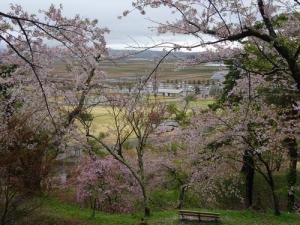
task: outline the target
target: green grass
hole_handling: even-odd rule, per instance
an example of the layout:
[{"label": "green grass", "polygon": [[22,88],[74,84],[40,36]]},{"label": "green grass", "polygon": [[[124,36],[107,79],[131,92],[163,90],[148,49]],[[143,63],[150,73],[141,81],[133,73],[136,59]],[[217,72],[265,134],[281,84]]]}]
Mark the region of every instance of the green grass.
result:
[{"label": "green grass", "polygon": [[297,139],[296,142],[297,142],[297,146],[300,147],[300,139]]},{"label": "green grass", "polygon": [[[52,218],[52,220],[57,221],[60,219],[65,221],[68,220],[72,221],[76,221],[78,225],[84,224],[95,225],[129,225],[138,224],[143,216],[142,213],[122,214],[111,214],[103,212],[97,212],[94,218],[91,217],[92,213],[92,210],[86,208],[82,208],[76,204],[62,202],[54,198],[47,197],[43,201],[43,205],[40,211],[40,215],[41,215],[45,218]],[[156,224],[156,222],[176,216],[176,211],[162,211],[160,212],[154,212],[152,216],[148,219],[152,224]]]},{"label": "green grass", "polygon": [[[75,204],[64,203],[54,198],[47,197],[43,201],[43,205],[39,213],[40,218],[44,218],[43,225],[56,225],[65,224],[88,225],[138,225],[142,217],[142,213],[124,214],[112,214],[101,212],[96,212],[95,218],[91,218],[92,210],[85,208],[81,208]],[[221,222],[217,224],[232,225],[289,225],[294,225],[299,224],[300,218],[300,214],[294,214],[284,213],[280,216],[273,215],[272,212],[260,213],[252,211],[215,210],[197,209],[192,209],[199,211],[209,211],[221,213]],[[152,215],[146,220],[149,225],[175,225],[180,224],[178,220],[177,210],[163,210],[152,212]],[[189,225],[193,223],[185,223]]]},{"label": "green grass", "polygon": [[199,99],[190,103],[190,106],[191,108],[196,107],[201,107],[205,108],[209,106],[208,105],[215,103],[215,99],[209,98],[205,99]]},{"label": "green grass", "polygon": [[[42,207],[36,212],[33,220],[39,223],[25,223],[29,225],[37,224],[48,225],[138,225],[144,215],[140,212],[124,214],[117,213],[113,214],[102,212],[96,212],[95,218],[91,218],[92,210],[87,208],[83,208],[74,202],[74,189],[67,189],[65,190],[57,190],[59,194],[50,195],[55,197],[46,197],[42,199],[43,201]],[[257,175],[255,181],[255,195],[259,193],[264,210],[259,212],[250,210],[238,210],[208,209],[198,208],[192,205],[187,195],[185,204],[187,208],[192,210],[216,212],[221,214],[221,221],[218,225],[300,225],[300,213],[291,214],[284,212],[279,216],[274,216],[272,209],[272,201],[270,197],[268,187],[262,177]],[[180,223],[178,220],[177,210],[173,209],[176,205],[177,193],[175,190],[159,189],[155,191],[153,189],[151,193],[151,208],[153,211],[151,217],[146,220],[149,225],[183,225],[188,224],[192,225],[194,223]],[[279,171],[274,177],[276,182],[277,190],[281,204],[284,208],[286,204],[285,200],[287,191],[285,187],[286,185],[286,171]],[[232,207],[233,202],[229,201],[224,207]],[[300,171],[298,171],[298,177],[300,177]],[[192,201],[198,201],[194,199]],[[211,225],[213,223],[207,223]]]}]

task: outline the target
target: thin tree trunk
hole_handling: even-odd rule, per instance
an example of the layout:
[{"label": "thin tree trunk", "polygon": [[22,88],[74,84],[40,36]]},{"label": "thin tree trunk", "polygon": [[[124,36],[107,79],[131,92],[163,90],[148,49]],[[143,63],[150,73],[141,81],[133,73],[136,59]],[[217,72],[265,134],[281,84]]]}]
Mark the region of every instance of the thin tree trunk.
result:
[{"label": "thin tree trunk", "polygon": [[144,215],[145,217],[149,217],[150,215],[149,201],[147,192],[146,188],[146,184],[144,170],[144,165],[143,158],[142,149],[138,149],[137,151],[138,153],[138,157],[139,171],[141,180],[140,181],[140,185],[142,190],[143,198]]},{"label": "thin tree trunk", "polygon": [[275,192],[275,188],[273,184],[271,187],[273,201],[274,207],[274,214],[276,215],[280,215],[279,202],[278,198]]},{"label": "thin tree trunk", "polygon": [[184,201],[185,192],[187,188],[187,185],[181,185],[180,187],[178,201],[177,209],[182,209]]},{"label": "thin tree trunk", "polygon": [[94,218],[95,218],[96,210],[96,204],[97,200],[95,197],[94,200],[92,202],[92,213],[91,217]]},{"label": "thin tree trunk", "polygon": [[144,215],[144,216],[149,217],[150,215],[150,209],[148,203],[148,198],[147,193],[145,187],[146,186],[142,186],[143,201]]},{"label": "thin tree trunk", "polygon": [[287,174],[288,194],[288,200],[287,205],[288,211],[292,212],[294,210],[295,200],[295,193],[294,189],[296,184],[297,178],[297,146],[296,139],[294,138],[289,138],[285,140],[285,141],[287,145],[289,153],[289,161],[290,159],[288,174]]},{"label": "thin tree trunk", "polygon": [[279,202],[278,198],[275,191],[275,185],[274,180],[272,174],[272,172],[268,169],[270,168],[267,168],[268,178],[268,182],[271,190],[273,202],[274,212],[275,215],[280,215]]},{"label": "thin tree trunk", "polygon": [[242,172],[245,176],[245,206],[246,208],[250,208],[252,206],[253,202],[253,188],[255,171],[254,166],[254,162],[253,157],[247,149],[244,153],[243,159],[244,163],[243,162]]},{"label": "thin tree trunk", "polygon": [[7,215],[10,202],[8,196],[7,198],[7,193],[5,193],[5,198],[4,198],[5,200],[3,212],[1,216],[1,223],[0,225],[5,225],[6,223]]},{"label": "thin tree trunk", "polygon": [[278,198],[275,191],[275,185],[273,177],[272,170],[271,170],[269,165],[266,161],[262,159],[261,155],[258,155],[258,156],[260,160],[264,165],[267,173],[266,174],[261,171],[260,172],[263,176],[265,180],[268,184],[271,190],[272,197],[273,201],[274,214],[276,215],[280,215],[279,202]]}]

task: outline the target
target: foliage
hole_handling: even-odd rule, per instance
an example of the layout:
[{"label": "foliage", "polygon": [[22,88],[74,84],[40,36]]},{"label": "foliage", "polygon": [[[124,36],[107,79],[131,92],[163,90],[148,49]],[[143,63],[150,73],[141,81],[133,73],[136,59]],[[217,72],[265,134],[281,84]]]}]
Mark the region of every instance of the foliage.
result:
[{"label": "foliage", "polygon": [[133,194],[138,193],[137,187],[138,187],[136,182],[132,176],[129,170],[111,156],[107,156],[103,158],[84,158],[78,168],[79,172],[79,175],[77,179],[77,198],[79,202],[89,201],[89,203],[93,209],[109,212],[127,212],[132,210],[134,201]]},{"label": "foliage", "polygon": [[[139,187],[143,197],[143,205],[146,217],[150,214],[150,210],[148,206],[149,202],[148,191],[148,183],[146,176],[145,165],[147,161],[146,156],[146,151],[148,147],[148,141],[150,138],[156,131],[163,119],[165,114],[165,108],[164,104],[157,102],[152,102],[140,95],[140,86],[134,87],[138,90],[137,94],[129,95],[118,95],[108,94],[106,97],[109,103],[110,111],[113,121],[113,125],[108,132],[113,134],[113,145],[109,144],[106,140],[91,134],[90,129],[94,121],[88,122],[82,121],[88,138],[95,141],[106,150],[107,153],[128,169],[136,181]],[[134,148],[134,152],[130,154],[127,148],[128,146],[128,140],[133,137],[136,140]]]},{"label": "foliage", "polygon": [[[0,150],[1,160],[0,168],[1,172],[1,198],[2,222],[7,218],[12,219],[9,223],[15,223],[18,218],[18,210],[28,203],[28,209],[32,208],[29,204],[32,194],[40,194],[54,162],[59,154],[69,149],[72,139],[80,139],[74,125],[74,120],[85,107],[85,98],[91,89],[94,78],[101,78],[103,74],[98,64],[101,57],[106,54],[104,35],[108,29],[99,28],[97,22],[77,16],[70,18],[63,16],[61,6],[57,8],[53,5],[46,11],[39,11],[39,16],[27,13],[20,5],[12,4],[7,13],[0,11],[0,42],[6,46],[1,52],[0,109],[1,132],[0,137],[1,146]],[[67,66],[66,71],[68,79],[61,80],[52,73],[59,60]],[[49,40],[56,43],[55,47],[47,46]],[[68,111],[64,110],[66,101],[71,106]],[[8,214],[16,212],[13,216]]]},{"label": "foliage", "polygon": [[[292,78],[300,91],[300,75],[299,56],[300,52],[299,33],[299,1],[282,1],[278,0],[272,1],[268,1],[260,0],[245,2],[226,0],[222,1],[216,0],[196,0],[135,0],[132,7],[145,15],[148,8],[158,8],[163,7],[175,13],[176,20],[168,21],[159,21],[157,29],[158,33],[170,33],[182,35],[193,36],[197,41],[197,43],[185,44],[171,43],[167,46],[175,51],[182,49],[190,50],[202,47],[207,49],[195,59],[189,60],[188,64],[196,64],[200,62],[223,61],[228,59],[232,59],[244,53],[242,47],[228,44],[230,42],[242,42],[246,40],[252,40],[255,44],[255,51],[259,51],[263,56],[261,61],[257,60],[255,64],[263,64],[267,60],[272,63],[271,67],[267,68],[273,72],[256,69],[252,72],[271,76],[276,71],[289,71],[289,77]],[[123,16],[130,14],[129,10],[124,12]],[[271,59],[275,56],[278,60],[274,61]],[[212,48],[205,48],[210,45]],[[164,48],[167,44],[163,43]]]},{"label": "foliage", "polygon": [[[1,123],[0,127],[2,132],[0,138],[4,142],[0,154],[12,153],[6,149],[16,148],[15,161],[21,160],[22,168],[28,173],[22,175],[29,179],[41,181],[46,178],[50,163],[49,162],[55,160],[57,156],[68,148],[66,140],[72,136],[79,139],[73,122],[86,106],[85,99],[93,84],[93,79],[100,79],[103,75],[98,64],[101,57],[106,54],[104,35],[108,30],[97,27],[97,22],[82,18],[78,16],[71,18],[64,17],[61,6],[57,8],[52,4],[48,10],[39,12],[41,16],[27,13],[21,6],[12,4],[7,13],[1,12],[0,26],[2,27],[0,34],[0,42],[6,44],[6,48],[1,53],[1,109],[0,113]],[[58,60],[65,64],[68,79],[60,79],[52,73]],[[35,187],[28,186],[28,189],[41,189],[41,182],[34,182]],[[48,46],[46,40],[50,40],[58,44],[55,48]],[[70,107],[66,112],[65,108],[66,102]],[[35,167],[25,170],[25,167]]]}]

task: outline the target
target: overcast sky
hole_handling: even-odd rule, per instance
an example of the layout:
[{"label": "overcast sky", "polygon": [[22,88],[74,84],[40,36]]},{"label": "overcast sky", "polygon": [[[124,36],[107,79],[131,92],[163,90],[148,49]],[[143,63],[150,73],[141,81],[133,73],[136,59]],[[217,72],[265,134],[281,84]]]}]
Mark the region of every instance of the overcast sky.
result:
[{"label": "overcast sky", "polygon": [[106,38],[109,47],[118,49],[126,47],[130,45],[136,45],[135,41],[142,45],[150,45],[162,41],[172,41],[180,43],[186,43],[186,37],[181,37],[169,35],[159,36],[149,28],[156,25],[148,20],[150,18],[157,21],[164,21],[172,19],[175,15],[171,15],[170,11],[166,9],[155,9],[149,10],[145,16],[142,16],[139,12],[135,11],[126,17],[121,19],[116,18],[122,14],[124,10],[132,8],[131,4],[132,0],[0,0],[0,9],[5,11],[8,10],[10,3],[14,3],[19,4],[30,13],[37,13],[38,9],[47,9],[50,5],[52,3],[56,5],[62,4],[64,8],[64,14],[67,16],[74,16],[75,14],[79,14],[83,17],[87,17],[93,19],[98,19],[101,26],[105,26],[111,30],[111,32]]}]

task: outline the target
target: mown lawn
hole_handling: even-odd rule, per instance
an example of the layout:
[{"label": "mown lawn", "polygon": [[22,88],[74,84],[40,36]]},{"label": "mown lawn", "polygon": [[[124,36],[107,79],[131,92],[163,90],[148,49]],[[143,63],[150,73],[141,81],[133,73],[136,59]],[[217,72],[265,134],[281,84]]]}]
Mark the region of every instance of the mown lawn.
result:
[{"label": "mown lawn", "polygon": [[[91,225],[137,225],[141,222],[142,215],[141,213],[123,214],[112,214],[100,212],[97,212],[94,218],[91,218],[92,211],[86,208],[82,208],[76,204],[64,203],[54,198],[47,197],[43,201],[43,205],[38,214],[39,216],[39,220],[43,219],[43,225],[58,225],[62,224]],[[210,210],[216,212],[221,213],[221,222],[216,224],[233,225],[299,225],[300,218],[300,214],[294,214],[284,213],[280,216],[273,215],[272,212],[262,213],[251,211],[216,210]],[[200,223],[180,223],[178,219],[177,210],[162,210],[153,212],[151,217],[146,220],[149,225],[163,225],[196,224]],[[205,212],[209,210],[201,209]],[[207,223],[211,225],[215,223]],[[202,210],[200,209],[192,209],[195,210]]]}]

